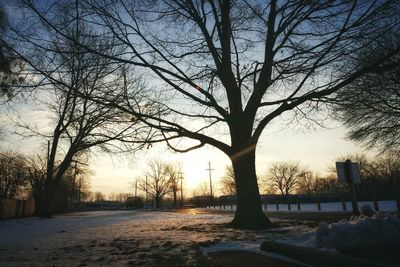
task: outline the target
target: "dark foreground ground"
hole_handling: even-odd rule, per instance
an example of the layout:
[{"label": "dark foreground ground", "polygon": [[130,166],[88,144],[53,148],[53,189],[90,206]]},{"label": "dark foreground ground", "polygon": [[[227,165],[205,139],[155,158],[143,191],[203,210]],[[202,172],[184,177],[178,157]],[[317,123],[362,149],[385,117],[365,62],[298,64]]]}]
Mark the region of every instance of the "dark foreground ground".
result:
[{"label": "dark foreground ground", "polygon": [[[229,228],[227,224],[232,218],[232,214],[221,214],[209,213],[199,210],[188,209],[178,212],[134,211],[130,210],[120,211],[98,211],[73,213],[57,216],[51,219],[30,218],[0,221],[0,266],[206,266],[236,266],[240,267],[259,266],[295,267],[304,265],[273,253],[263,253],[259,248],[262,241],[267,240],[272,241],[278,238],[300,234],[311,230],[316,227],[316,222],[299,221],[278,219],[274,220],[281,228],[259,231],[248,231]],[[232,252],[232,244],[236,244]]]}]

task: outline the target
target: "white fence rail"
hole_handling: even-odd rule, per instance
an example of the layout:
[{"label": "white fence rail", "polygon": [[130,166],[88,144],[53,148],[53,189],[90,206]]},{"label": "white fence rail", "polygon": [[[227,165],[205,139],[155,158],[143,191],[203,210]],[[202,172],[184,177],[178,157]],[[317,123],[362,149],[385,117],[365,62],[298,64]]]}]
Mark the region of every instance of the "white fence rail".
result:
[{"label": "white fence rail", "polygon": [[[322,212],[331,212],[352,211],[352,202],[330,202],[328,203],[302,203],[290,204],[290,210],[289,208],[289,204],[263,204],[262,207],[264,211],[286,211],[301,212],[305,211]],[[392,212],[399,211],[398,203],[394,200],[388,200],[384,201],[377,201],[377,210],[374,201],[359,201],[358,203],[359,207],[366,205],[368,205],[373,209],[377,211],[386,212]],[[222,210],[236,210],[236,205],[224,204],[217,204],[213,205],[206,206],[207,209]]]}]

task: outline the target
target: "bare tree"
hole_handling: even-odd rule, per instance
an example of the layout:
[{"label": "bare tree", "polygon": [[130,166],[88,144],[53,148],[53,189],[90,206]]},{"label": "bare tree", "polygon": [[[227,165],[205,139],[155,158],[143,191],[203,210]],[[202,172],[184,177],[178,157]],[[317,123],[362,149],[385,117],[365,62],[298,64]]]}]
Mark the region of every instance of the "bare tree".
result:
[{"label": "bare tree", "polygon": [[269,186],[266,186],[264,190],[264,193],[268,195],[272,195],[276,193],[277,190],[273,187]]},{"label": "bare tree", "polygon": [[21,193],[27,184],[27,174],[25,160],[23,156],[13,151],[7,151],[3,153],[0,152],[0,198],[11,199],[15,197],[20,193]]},{"label": "bare tree", "polygon": [[32,196],[35,200],[35,214],[39,216],[39,212],[44,191],[44,185],[46,180],[47,166],[46,157],[39,154],[35,155],[27,156],[28,180],[31,188],[31,192]]},{"label": "bare tree", "polygon": [[221,193],[225,195],[236,195],[236,187],[234,170],[233,170],[232,166],[226,166],[224,176],[221,178],[220,183],[221,189]]},{"label": "bare tree", "polygon": [[[52,113],[54,124],[53,134],[45,134],[28,124],[20,123],[20,127],[28,130],[28,134],[37,134],[45,138],[50,138],[46,174],[39,214],[44,217],[52,217],[55,191],[72,163],[95,147],[109,152],[114,148],[123,149],[123,145],[117,146],[117,142],[123,140],[128,142],[130,152],[134,147],[134,140],[138,133],[132,130],[132,126],[136,124],[134,120],[113,107],[97,105],[93,98],[102,98],[116,88],[121,87],[126,88],[127,70],[119,65],[115,65],[106,58],[86,53],[83,48],[76,45],[77,42],[95,45],[109,51],[114,50],[112,46],[91,37],[91,31],[80,20],[76,20],[74,25],[70,25],[62,31],[70,38],[53,38],[50,48],[53,53],[52,62],[47,61],[48,51],[36,51],[43,62],[37,64],[50,64],[49,68],[53,67],[50,75],[45,74],[43,68],[39,73],[43,79],[34,85],[39,89],[45,88],[49,97],[42,101]],[[123,98],[113,97],[108,100],[116,103]],[[76,186],[74,182],[74,188],[82,188],[81,184]],[[60,19],[67,19],[62,15]],[[48,90],[50,84],[52,91]]]},{"label": "bare tree", "polygon": [[319,181],[320,178],[315,174],[311,171],[304,171],[301,178],[298,182],[298,186],[297,193],[304,194],[308,194],[313,195],[311,194],[316,194],[317,192]]},{"label": "bare tree", "polygon": [[156,204],[156,208],[159,208],[161,206],[161,202],[165,195],[171,192],[171,178],[167,170],[167,165],[162,161],[158,160],[154,160],[149,162],[147,166],[147,170],[144,176],[139,177],[139,183],[138,187],[149,195],[154,200]]},{"label": "bare tree", "polygon": [[210,194],[210,190],[209,185],[206,181],[202,181],[204,182],[199,183],[193,191],[193,195],[194,197],[198,197],[199,196],[208,198],[209,201]]},{"label": "bare tree", "polygon": [[337,177],[335,176],[328,176],[326,177],[322,177],[317,179],[316,182],[316,189],[315,194],[322,195],[322,196],[337,195],[342,195],[346,192],[348,192],[348,189],[346,184],[340,183]]},{"label": "bare tree", "polygon": [[93,195],[93,201],[96,202],[101,202],[106,200],[106,198],[104,194],[100,192],[94,192]]},{"label": "bare tree", "polygon": [[274,162],[268,170],[268,173],[266,177],[266,181],[268,185],[274,188],[279,191],[283,195],[288,195],[294,192],[298,187],[300,182],[303,178],[306,172],[299,162],[290,161],[288,162]]},{"label": "bare tree", "polygon": [[117,193],[116,196],[116,201],[120,202],[124,202],[128,199],[127,198],[131,196],[131,194],[127,193]]},{"label": "bare tree", "polygon": [[177,208],[177,204],[178,194],[182,189],[183,177],[182,167],[181,163],[168,163],[170,164],[166,164],[166,172],[169,177],[170,183],[171,191],[173,195],[173,206]]},{"label": "bare tree", "polygon": [[[400,20],[386,18],[397,18],[399,13],[399,1],[340,1],[226,1],[174,0],[160,1],[120,0],[114,1],[85,0],[77,2],[71,1],[84,15],[87,22],[96,25],[100,36],[116,40],[116,47],[122,48],[123,52],[110,56],[114,60],[136,66],[146,77],[158,79],[149,93],[149,103],[162,106],[164,116],[160,116],[160,110],[142,112],[128,96],[124,105],[104,101],[135,117],[139,122],[158,130],[163,137],[155,141],[165,141],[173,151],[184,152],[207,145],[217,147],[231,159],[235,175],[238,204],[233,225],[244,228],[266,227],[271,224],[262,211],[255,166],[255,151],[263,130],[283,114],[308,118],[311,110],[319,111],[321,100],[343,88],[365,74],[380,71],[388,60],[400,51],[399,46],[382,54],[367,66],[358,65],[347,68],[345,73],[338,71],[346,67],[349,58],[366,45],[358,42],[361,37],[370,42],[398,24]],[[49,0],[45,8],[27,0],[25,5],[56,34],[64,35],[60,29],[65,26],[54,19],[58,5]],[[90,45],[79,43],[89,52],[111,58],[101,50]],[[178,146],[188,142],[178,142],[183,138],[194,141],[187,147]]]}]

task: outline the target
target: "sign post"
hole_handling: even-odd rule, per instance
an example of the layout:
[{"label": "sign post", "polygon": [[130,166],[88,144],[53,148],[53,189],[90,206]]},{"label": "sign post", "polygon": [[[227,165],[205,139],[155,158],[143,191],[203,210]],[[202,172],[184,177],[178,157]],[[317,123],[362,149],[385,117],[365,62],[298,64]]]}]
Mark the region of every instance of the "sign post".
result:
[{"label": "sign post", "polygon": [[351,194],[352,202],[353,214],[355,215],[359,215],[359,211],[355,186],[356,183],[360,183],[360,173],[358,163],[353,163],[349,160],[344,161],[346,162],[336,162],[336,168],[338,176],[340,182],[344,183],[345,182],[349,184]]}]

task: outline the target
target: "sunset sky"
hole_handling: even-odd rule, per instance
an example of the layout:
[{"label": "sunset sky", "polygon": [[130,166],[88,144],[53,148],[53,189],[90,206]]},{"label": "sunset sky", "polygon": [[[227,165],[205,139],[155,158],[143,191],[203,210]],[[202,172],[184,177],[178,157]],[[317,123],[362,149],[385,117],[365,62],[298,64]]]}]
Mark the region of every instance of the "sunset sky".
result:
[{"label": "sunset sky", "polygon": [[[339,122],[327,120],[323,121],[325,128],[315,125],[313,127],[303,126],[297,123],[288,123],[288,117],[277,117],[272,124],[267,126],[261,137],[256,150],[257,159],[257,173],[259,177],[263,176],[271,163],[278,161],[297,161],[312,170],[324,175],[328,168],[334,166],[335,159],[350,153],[355,153],[364,151],[361,146],[346,139],[346,130]],[[136,153],[132,160],[114,155],[108,155],[97,153],[90,158],[90,169],[94,172],[90,179],[93,193],[99,191],[105,194],[134,192],[132,185],[137,177],[142,175],[147,163],[151,160],[162,160],[168,162],[182,162],[184,175],[185,195],[188,197],[192,196],[193,190],[202,183],[209,181],[208,162],[211,162],[213,180],[216,184],[224,173],[225,166],[230,164],[229,158],[217,149],[209,146],[183,154],[171,152],[163,142],[150,148]],[[9,109],[3,107],[0,117],[2,124],[8,120],[8,129],[12,131],[16,128],[8,118],[19,116],[25,121],[35,126],[42,131],[51,131],[52,124],[45,107],[31,102],[20,101],[12,106],[18,111],[18,115],[9,113]],[[13,149],[28,155],[37,153],[44,148],[47,141],[39,138],[23,138],[15,134],[6,134],[0,142],[0,147],[4,149]],[[303,124],[308,122],[303,120]],[[214,190],[218,195],[218,190]]]},{"label": "sunset sky", "polygon": [[[97,153],[90,160],[90,167],[94,174],[90,177],[93,192],[99,191],[106,194],[125,192],[134,192],[131,183],[143,173],[143,169],[150,160],[160,160],[174,162],[181,162],[183,166],[185,179],[184,184],[186,189],[185,196],[191,197],[194,189],[200,184],[208,181],[208,162],[211,162],[213,180],[218,181],[223,174],[225,166],[230,164],[228,157],[215,148],[207,147],[183,154],[170,152],[165,144],[160,144],[139,152],[134,156],[133,161],[113,155],[111,156]],[[346,130],[337,122],[326,122],[326,128],[307,129],[309,128],[299,128],[295,123],[292,127],[282,126],[270,127],[265,130],[257,148],[257,171],[259,176],[263,176],[271,162],[290,160],[300,161],[305,166],[323,175],[329,166],[334,166],[335,158],[350,153],[363,152],[362,148],[353,142],[346,140]],[[40,150],[41,140],[34,138],[23,138],[8,133],[0,143],[0,147],[14,149],[30,155]],[[34,124],[43,130],[49,122],[44,113],[39,110],[23,105],[18,105],[19,110],[24,114],[25,120]]]},{"label": "sunset sky", "polygon": [[[329,167],[334,166],[335,158],[351,153],[363,151],[361,147],[346,139],[346,129],[336,121],[324,121],[325,128],[317,126],[313,127],[302,127],[295,123],[288,123],[288,118],[277,117],[264,131],[257,147],[257,168],[258,176],[262,178],[271,162],[292,160],[301,162],[305,166],[323,175]],[[90,167],[93,172],[91,179],[92,191],[99,191],[107,194],[125,192],[134,192],[131,183],[143,173],[143,169],[150,160],[162,160],[182,163],[184,171],[185,196],[192,196],[193,190],[201,184],[208,181],[209,174],[206,170],[210,161],[213,170],[212,175],[213,181],[218,181],[224,173],[225,166],[230,164],[228,157],[217,149],[209,146],[184,154],[174,153],[167,149],[166,144],[162,143],[137,153],[133,160],[96,153],[90,160]],[[13,106],[24,120],[42,130],[51,130],[52,124],[47,113],[46,108],[34,103],[21,101]],[[18,150],[27,155],[36,153],[46,144],[47,140],[36,138],[22,138],[14,134],[7,134],[0,142],[1,148]],[[7,120],[7,108],[3,108],[0,117],[2,124]],[[9,122],[8,129],[12,131],[15,127]],[[16,117],[15,113],[11,117]]]},{"label": "sunset sky", "polygon": [[[111,159],[107,156],[99,157],[92,159],[93,164],[92,169],[97,173],[92,178],[92,190],[106,193],[115,192],[125,192],[132,190],[129,185],[141,172],[143,166],[151,159],[160,159],[168,161],[181,161],[184,169],[185,183],[187,190],[186,195],[191,196],[193,190],[202,182],[208,182],[208,174],[207,169],[209,160],[213,170],[212,175],[213,179],[218,180],[223,175],[225,166],[230,163],[228,157],[218,150],[214,148],[208,147],[183,154],[171,153],[165,146],[160,144],[159,146],[139,153],[134,163],[130,163],[125,160],[117,159]],[[335,159],[340,156],[350,153],[354,153],[364,151],[361,147],[352,142],[346,140],[345,136],[346,130],[337,124],[332,125],[330,129],[322,129],[305,131],[296,133],[290,130],[274,130],[266,131],[263,136],[257,150],[257,171],[259,176],[263,174],[271,163],[275,161],[295,160],[300,162],[311,169],[323,175],[329,166],[334,166]]]}]

